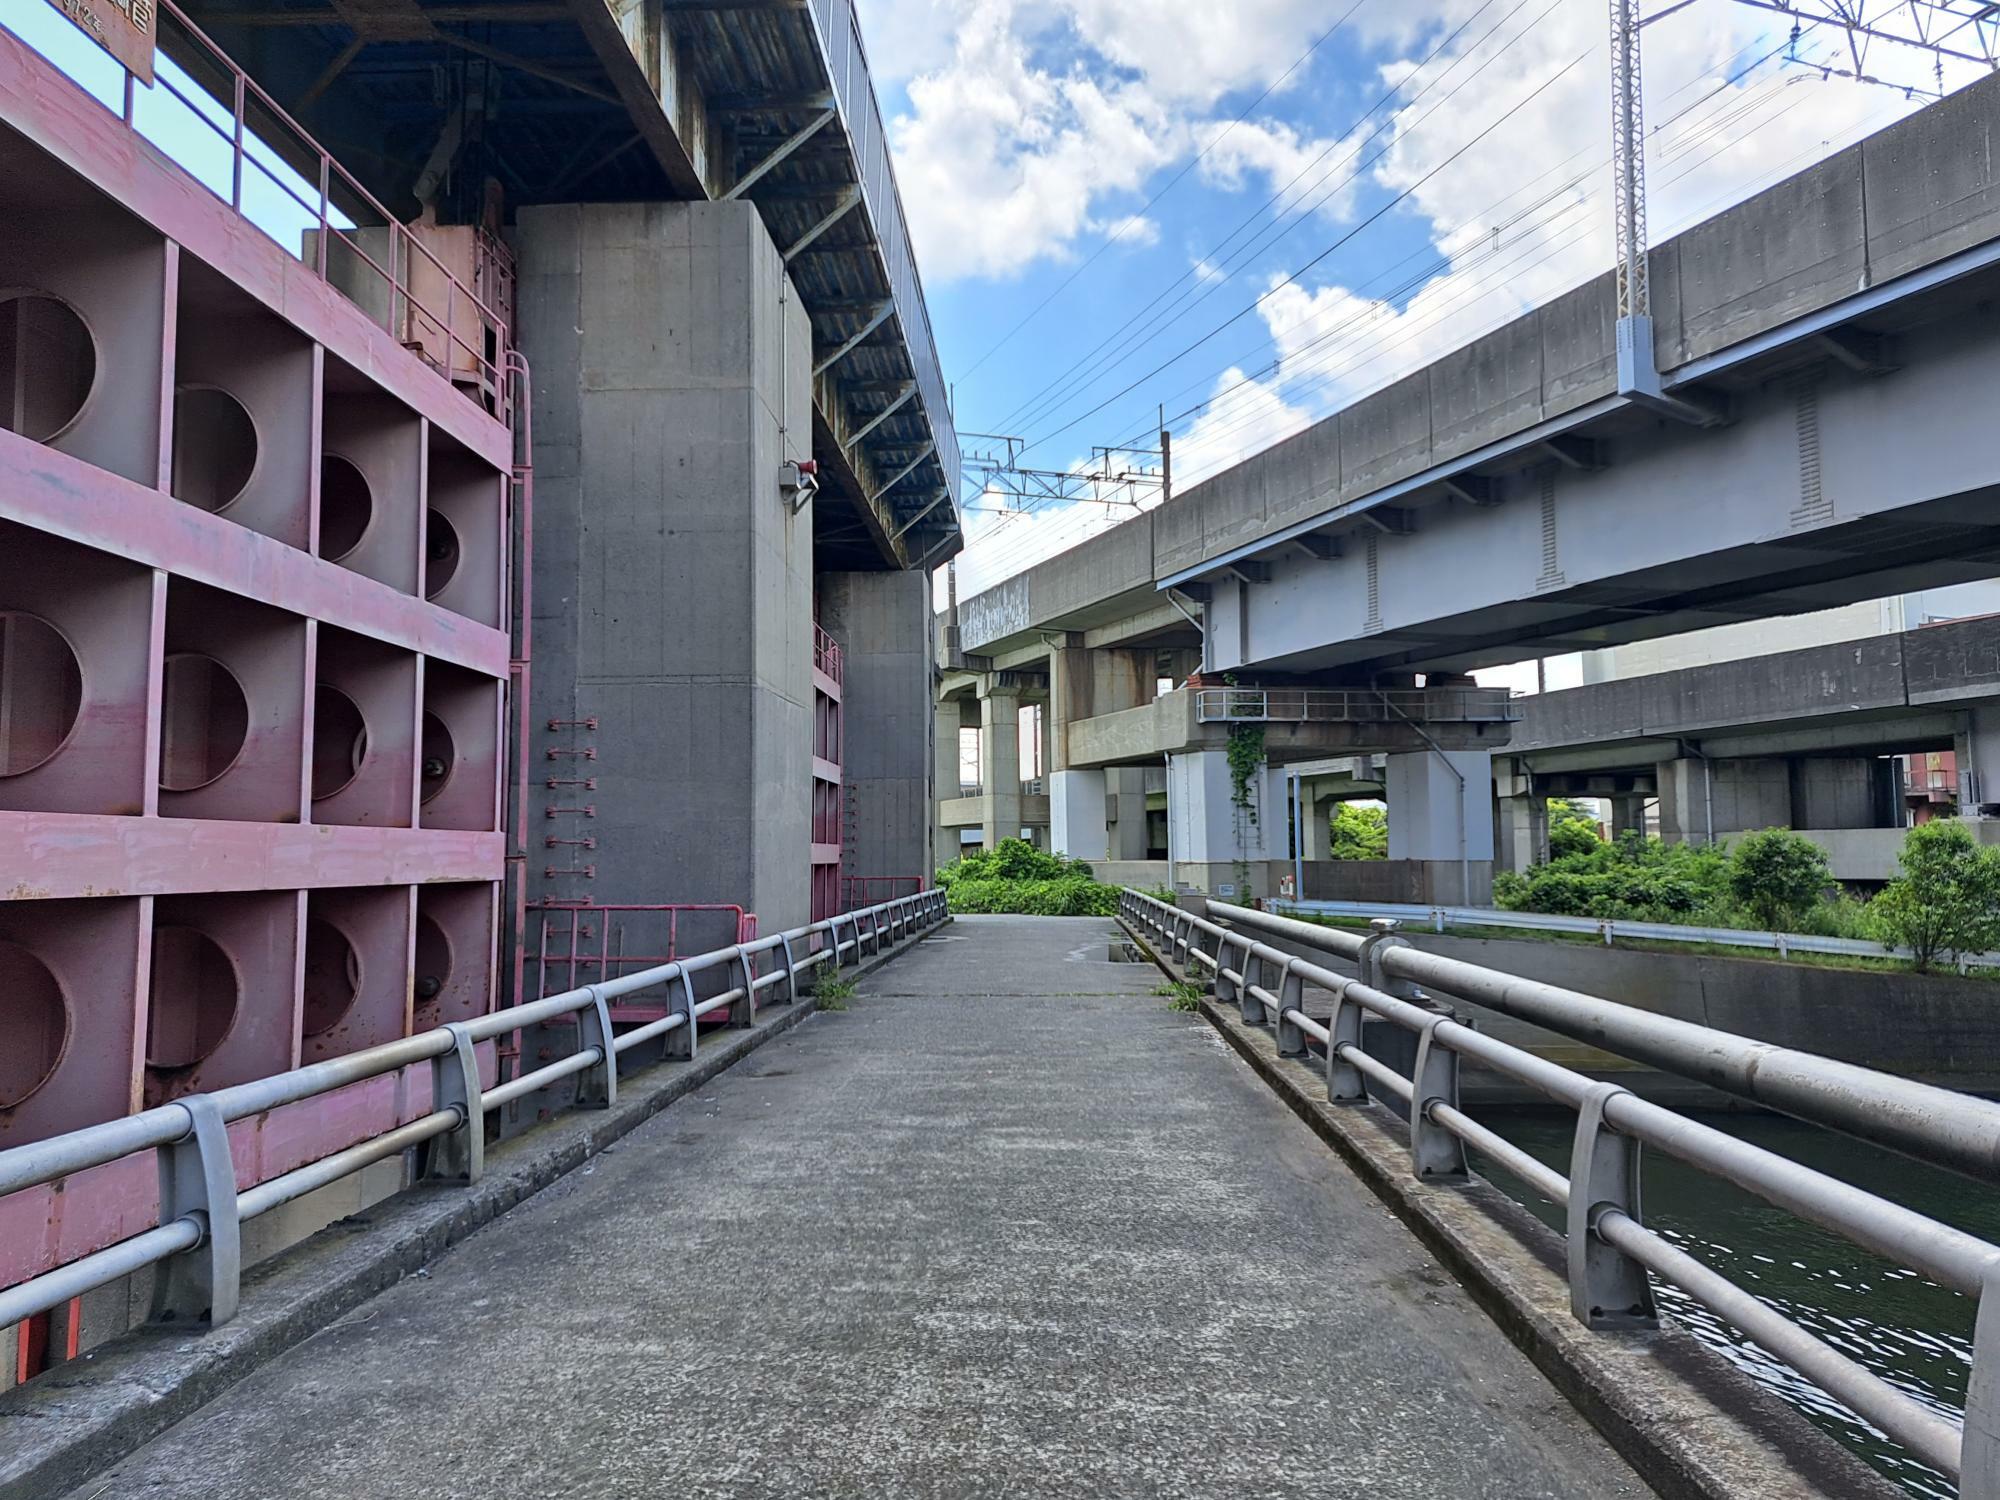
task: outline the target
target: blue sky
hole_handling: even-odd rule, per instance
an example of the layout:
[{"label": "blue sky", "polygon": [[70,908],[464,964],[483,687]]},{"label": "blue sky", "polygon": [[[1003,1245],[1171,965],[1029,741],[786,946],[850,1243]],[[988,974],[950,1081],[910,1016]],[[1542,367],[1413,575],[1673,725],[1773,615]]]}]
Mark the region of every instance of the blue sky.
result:
[{"label": "blue sky", "polygon": [[[858,0],[960,430],[1015,433],[1029,440],[1026,463],[1067,469],[1098,443],[1127,443],[1153,431],[1163,405],[1173,432],[1177,485],[1217,471],[1603,270],[1611,263],[1607,8],[1602,0]],[[1747,6],[1698,0],[1644,31],[1652,241],[1656,242],[1919,106],[1897,90],[1825,75],[1847,62],[1842,38]],[[1093,504],[994,516],[992,496],[969,498],[969,547],[959,564],[961,596],[1121,517]],[[1928,57],[1878,44],[1866,66],[1876,76],[1934,89]],[[1977,75],[1954,65],[1947,88]]]}]

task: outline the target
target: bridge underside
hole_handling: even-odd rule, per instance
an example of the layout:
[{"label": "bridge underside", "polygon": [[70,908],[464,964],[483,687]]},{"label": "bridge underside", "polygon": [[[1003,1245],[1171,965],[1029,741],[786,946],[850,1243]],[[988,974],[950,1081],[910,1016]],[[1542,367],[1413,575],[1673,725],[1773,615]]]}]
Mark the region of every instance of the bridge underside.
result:
[{"label": "bridge underside", "polygon": [[1730,392],[1732,424],[1708,430],[1624,412],[1561,462],[1544,454],[1526,467],[1490,476],[1484,505],[1448,500],[1399,513],[1402,532],[1350,540],[1342,555],[1322,560],[1278,548],[1249,579],[1226,573],[1211,580],[1210,669],[1454,671],[1822,608],[1909,590],[1980,580],[2000,573],[2000,458],[1973,435],[1986,430],[1977,395],[2000,376],[1989,313],[1970,282],[1933,311],[1944,319],[1898,333],[1895,371],[1871,374],[1796,353],[1752,367]]}]

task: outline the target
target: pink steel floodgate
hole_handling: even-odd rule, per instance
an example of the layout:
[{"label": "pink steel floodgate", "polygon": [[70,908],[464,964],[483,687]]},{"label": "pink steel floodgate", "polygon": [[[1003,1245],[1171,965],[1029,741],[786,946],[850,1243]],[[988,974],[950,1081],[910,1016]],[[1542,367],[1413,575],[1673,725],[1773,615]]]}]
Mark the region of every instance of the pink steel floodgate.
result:
[{"label": "pink steel floodgate", "polygon": [[[10,33],[0,29],[0,601],[0,1149],[361,1048],[493,1009],[504,875],[508,680],[526,664],[509,639],[514,454],[507,256],[479,231],[402,226],[167,3],[161,42],[215,85],[198,99],[163,69],[158,82],[212,132],[229,170],[200,180],[130,127],[140,90],[128,74],[121,111],[106,108]],[[154,1167],[141,1156],[0,1203],[0,1286],[151,1224],[158,1196]],[[430,1071],[420,1067],[233,1126],[238,1183],[250,1185],[429,1110]],[[247,202],[289,199],[288,241],[244,217]]]}]

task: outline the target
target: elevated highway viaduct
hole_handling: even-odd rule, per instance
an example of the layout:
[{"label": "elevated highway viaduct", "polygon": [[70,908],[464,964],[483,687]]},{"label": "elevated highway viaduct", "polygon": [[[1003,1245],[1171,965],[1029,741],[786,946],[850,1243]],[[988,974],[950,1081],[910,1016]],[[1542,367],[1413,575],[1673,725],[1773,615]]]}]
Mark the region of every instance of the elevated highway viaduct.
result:
[{"label": "elevated highway viaduct", "polygon": [[[2000,123],[2000,81],[1986,81],[1869,138],[1651,251],[1663,403],[1618,390],[1612,277],[1597,278],[1089,543],[961,603],[951,645],[969,665],[1134,609],[1148,594],[1199,617],[1206,680],[1392,688],[1457,680],[1479,667],[1818,608],[2000,572],[1999,453],[1983,397],[2000,371],[1993,297],[2000,287],[2000,193],[1987,147]],[[1391,858],[1415,860],[1427,877],[1471,869],[1471,895],[1490,856],[1485,748],[1411,751],[1392,781],[1456,816],[1409,820]],[[1970,744],[1968,808],[2000,803],[2000,740]],[[1200,808],[1177,804],[1176,826],[1205,826]]]}]

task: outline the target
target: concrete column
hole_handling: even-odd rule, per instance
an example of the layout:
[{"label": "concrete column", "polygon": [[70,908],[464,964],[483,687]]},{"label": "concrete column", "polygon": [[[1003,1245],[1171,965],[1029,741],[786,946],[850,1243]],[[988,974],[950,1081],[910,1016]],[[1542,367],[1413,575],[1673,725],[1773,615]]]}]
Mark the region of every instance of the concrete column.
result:
[{"label": "concrete column", "polygon": [[1661,835],[1666,842],[1720,842],[1739,832],[1793,825],[1790,768],[1783,759],[1707,760],[1691,756],[1659,764],[1657,773]]},{"label": "concrete column", "polygon": [[1145,768],[1123,767],[1106,771],[1108,799],[1115,802],[1117,815],[1109,830],[1107,844],[1107,859],[1143,862],[1148,854]]},{"label": "concrete column", "polygon": [[1959,779],[1959,804],[1961,817],[2000,817],[2000,709],[1992,706],[1975,706],[1967,710],[1964,727],[1954,738],[1955,757]]},{"label": "concrete column", "polygon": [[[843,786],[847,815],[842,871],[857,876],[929,876],[939,862],[933,853],[932,780],[934,758],[929,741],[933,714],[929,578],[920,572],[875,571],[821,574],[817,580],[819,624],[843,647],[845,747]],[[949,794],[956,795],[956,769],[951,771]],[[956,734],[951,746],[955,766]]]},{"label": "concrete column", "polygon": [[[1045,764],[1051,775],[1068,769],[1067,730],[1073,720],[1090,716],[1092,712],[1091,653],[1076,645],[1052,647],[1049,657],[1049,686],[1044,725],[1047,742]],[[1052,830],[1057,817],[1052,810]]]},{"label": "concrete column", "polygon": [[[728,902],[756,911],[766,932],[805,922],[809,907],[813,513],[788,509],[777,490],[782,464],[811,457],[813,330],[754,205],[746,202],[531,206],[519,213],[520,343],[535,368],[534,724],[596,718],[596,730],[564,730],[559,748],[595,750],[595,760],[572,762],[596,778],[593,870],[545,880],[541,857],[530,861],[532,895],[603,903]],[[535,787],[527,817],[538,828],[544,795]],[[535,763],[553,739],[537,729]]]},{"label": "concrete column", "polygon": [[1106,819],[1107,776],[1104,770],[1078,769],[1054,771],[1049,778],[1051,849],[1055,852],[1090,861],[1100,861],[1111,857]]},{"label": "concrete column", "polygon": [[[960,792],[959,731],[963,722],[963,699],[951,697],[934,705],[933,746],[933,783],[934,807],[941,813],[943,802],[959,797]],[[959,856],[958,828],[943,822],[939,815],[933,836],[933,857],[935,864],[942,865]]]},{"label": "concrete column", "polygon": [[1611,827],[1614,840],[1629,831],[1638,833],[1642,838],[1646,833],[1645,798],[1637,795],[1625,795],[1610,798],[1612,812]]},{"label": "concrete column", "polygon": [[1499,828],[1495,858],[1496,868],[1524,874],[1532,865],[1546,862],[1549,857],[1549,820],[1546,796],[1519,795],[1500,798],[1497,803]]},{"label": "concrete column", "polygon": [[1877,767],[1884,763],[1872,757],[1842,756],[1838,757],[1799,757],[1790,762],[1790,796],[1793,827],[1813,829],[1850,829],[1894,825],[1881,819],[1881,779]]},{"label": "concrete column", "polygon": [[1492,762],[1491,752],[1422,752],[1395,753],[1387,757],[1386,773],[1390,861],[1419,862],[1417,887],[1432,901],[1483,903],[1490,898],[1493,855]]},{"label": "concrete column", "polygon": [[[1258,814],[1255,820],[1234,805],[1232,780],[1225,751],[1211,750],[1174,755],[1167,787],[1171,847],[1177,877],[1203,890],[1220,895],[1267,894],[1264,865],[1272,846],[1283,848],[1286,800],[1281,771],[1269,767],[1250,784],[1250,799]],[[1244,893],[1239,865],[1249,865],[1248,878],[1253,890]]]},{"label": "concrete column", "polygon": [[1315,796],[1312,782],[1303,782],[1300,788],[1305,801],[1303,858],[1308,862],[1333,859],[1332,846],[1331,819],[1339,804],[1338,799],[1321,799]]},{"label": "concrete column", "polygon": [[980,698],[981,730],[982,833],[986,849],[992,850],[1002,838],[1019,838],[1022,827],[1022,800],[1020,788],[1019,733],[1020,699],[1016,693],[992,690]]}]

